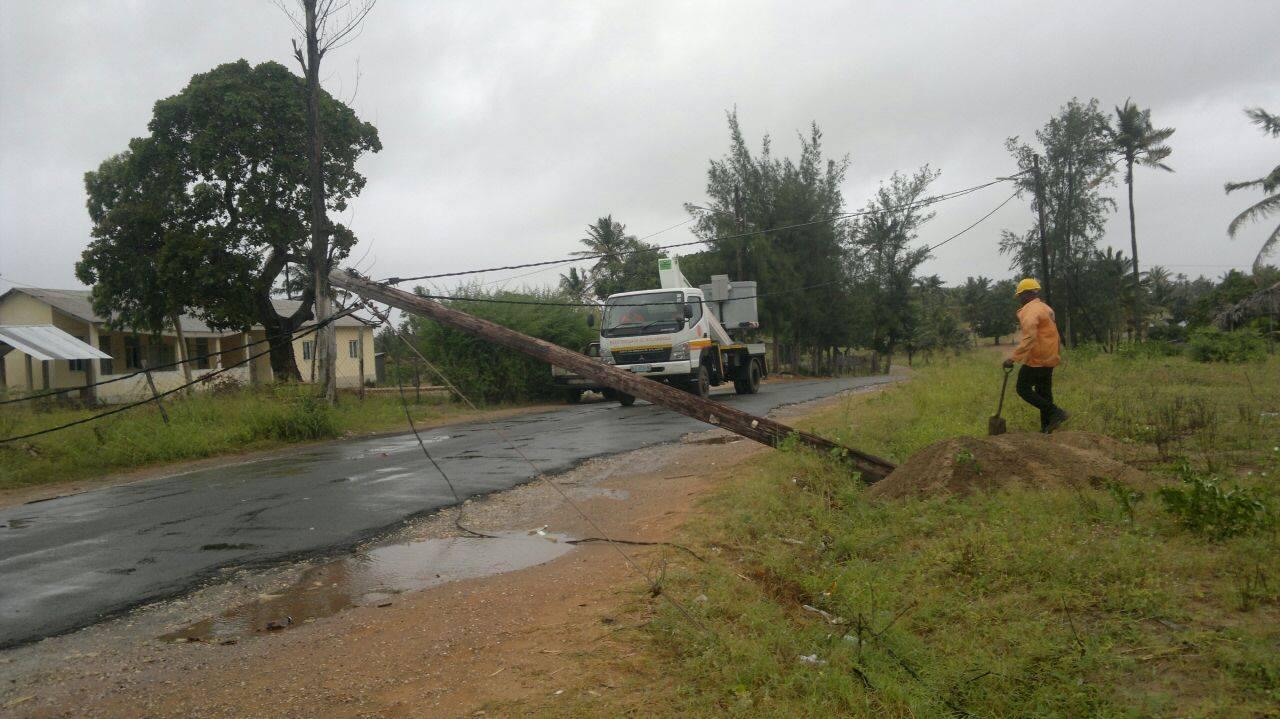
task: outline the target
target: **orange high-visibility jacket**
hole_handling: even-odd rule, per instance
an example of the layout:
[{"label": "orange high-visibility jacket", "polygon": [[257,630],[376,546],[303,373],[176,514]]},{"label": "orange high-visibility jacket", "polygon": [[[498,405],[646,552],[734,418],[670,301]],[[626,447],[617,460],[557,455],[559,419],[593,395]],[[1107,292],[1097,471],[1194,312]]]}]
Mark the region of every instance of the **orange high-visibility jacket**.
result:
[{"label": "orange high-visibility jacket", "polygon": [[1046,303],[1038,298],[1024,304],[1017,314],[1021,330],[1022,337],[1011,358],[1032,367],[1056,367],[1060,362],[1059,346],[1060,340],[1054,312]]}]

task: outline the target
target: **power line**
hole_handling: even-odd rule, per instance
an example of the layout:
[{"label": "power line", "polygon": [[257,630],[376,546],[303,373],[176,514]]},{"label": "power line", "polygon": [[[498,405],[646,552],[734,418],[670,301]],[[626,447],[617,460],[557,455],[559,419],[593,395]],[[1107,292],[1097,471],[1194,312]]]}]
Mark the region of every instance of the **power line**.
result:
[{"label": "power line", "polygon": [[[427,294],[420,294],[416,296],[437,301],[447,301],[554,307],[574,307],[599,309],[602,304],[577,302],[552,302],[542,301]],[[1019,193],[1015,193],[981,217],[963,229],[941,241],[923,249],[928,253],[971,231],[1017,197]],[[842,283],[842,279],[808,285],[796,288],[755,294],[734,299],[756,299],[803,292]],[[674,301],[646,302],[624,302],[613,303],[610,307],[631,307],[681,305],[686,303]]]},{"label": "power line", "polygon": [[[863,216],[925,206],[967,195],[993,185],[1009,181],[1027,171],[1007,177],[1001,177],[988,182],[910,203],[888,208],[841,213],[823,218],[776,227],[754,230],[749,232],[657,246],[643,247],[611,253],[585,254],[572,257],[511,265],[408,277],[389,277],[382,281],[386,284],[399,284],[404,282],[462,276],[489,272],[551,266],[612,256],[632,254],[643,251],[659,251],[713,243],[800,228]],[[725,213],[709,210],[720,214]]]},{"label": "power line", "polygon": [[278,334],[235,347],[190,357],[177,361],[146,368],[127,374],[91,383],[70,387],[60,388],[48,391],[0,401],[0,406],[81,391],[110,384],[146,374],[148,371],[153,372],[201,361],[231,352],[236,352],[286,336],[291,336],[295,332],[305,329],[314,325],[301,325],[292,332]]},{"label": "power line", "polygon": [[[53,427],[25,434],[0,439],[0,445],[41,436],[91,422],[138,407],[145,404],[150,404],[199,383],[204,382],[269,353],[277,344],[234,364],[210,373],[174,388],[157,394],[152,397],[115,408]],[[334,314],[320,323],[315,324],[305,332],[287,337],[289,342],[313,333],[339,318],[355,311],[355,306]]]},{"label": "power line", "polygon": [[[548,477],[492,419],[486,417],[486,421],[494,432],[534,470],[536,479],[540,479],[549,486],[586,522],[598,533],[600,540],[610,545],[622,558],[627,565],[648,583],[652,591],[662,596],[692,623],[707,633],[711,633],[707,626],[667,592],[657,592],[658,585],[620,546],[621,542],[613,539],[558,485]],[[479,408],[436,366],[428,360],[404,335],[398,328],[387,322],[389,328],[440,380],[446,386],[474,411],[479,412]],[[380,315],[376,310],[370,310]]]}]

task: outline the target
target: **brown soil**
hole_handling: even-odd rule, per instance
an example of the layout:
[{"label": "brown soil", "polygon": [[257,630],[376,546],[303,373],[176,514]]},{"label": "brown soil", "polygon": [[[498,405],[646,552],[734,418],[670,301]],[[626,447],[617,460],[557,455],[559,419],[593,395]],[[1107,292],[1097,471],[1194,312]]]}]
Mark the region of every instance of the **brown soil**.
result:
[{"label": "brown soil", "polygon": [[[662,598],[652,597],[645,582],[617,554],[623,551],[647,573],[661,575],[664,566],[694,561],[674,547],[585,544],[547,564],[402,594],[281,631],[243,636],[235,644],[162,642],[159,637],[236,605],[274,593],[305,575],[307,564],[272,575],[238,574],[182,599],[152,605],[112,621],[5,653],[0,659],[0,715],[44,719],[59,717],[93,718],[304,717],[364,718],[525,716],[527,707],[566,700],[578,692],[600,696],[620,691],[626,677],[643,670],[645,659],[627,647],[628,636]],[[535,482],[464,505],[464,524],[483,531],[538,528],[584,538],[602,529],[612,537],[646,541],[670,540],[695,510],[698,500],[731,478],[740,462],[768,450],[760,445],[714,430],[687,436],[680,445],[662,445],[588,463],[551,480],[598,524],[591,526],[545,482]],[[409,524],[393,541],[456,535],[451,511]],[[779,418],[786,422],[817,409],[812,405],[784,409]]]},{"label": "brown soil", "polygon": [[1047,435],[1036,433],[1017,433],[988,437],[959,437],[938,442],[916,453],[886,478],[868,490],[869,497],[893,499],[948,493],[962,493],[1016,486],[1045,487],[1077,486],[1085,483],[1111,479],[1128,484],[1142,483],[1146,476],[1132,465],[1146,458],[1141,450],[1100,435],[1086,432],[1068,431]]}]

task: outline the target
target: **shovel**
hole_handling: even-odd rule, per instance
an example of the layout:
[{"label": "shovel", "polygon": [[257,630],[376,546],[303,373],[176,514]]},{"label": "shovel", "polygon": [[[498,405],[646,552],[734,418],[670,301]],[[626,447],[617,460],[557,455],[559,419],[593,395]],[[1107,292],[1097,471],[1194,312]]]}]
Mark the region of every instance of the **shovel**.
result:
[{"label": "shovel", "polygon": [[1001,416],[1008,379],[1012,371],[1011,366],[1004,369],[1004,374],[999,402],[996,415],[990,417],[988,421],[988,435],[992,436],[1004,434],[1007,430],[1006,422]]}]

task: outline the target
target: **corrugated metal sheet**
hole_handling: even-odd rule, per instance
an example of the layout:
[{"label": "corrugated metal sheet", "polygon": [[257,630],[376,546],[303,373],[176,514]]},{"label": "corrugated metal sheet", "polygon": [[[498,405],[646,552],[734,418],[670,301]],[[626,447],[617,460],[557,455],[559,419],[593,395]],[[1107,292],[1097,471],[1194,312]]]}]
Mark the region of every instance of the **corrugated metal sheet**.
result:
[{"label": "corrugated metal sheet", "polygon": [[29,355],[34,359],[42,361],[59,359],[72,360],[97,359],[111,359],[111,356],[51,325],[27,325],[25,326],[0,326],[0,346],[6,353],[9,348],[15,349]]}]

